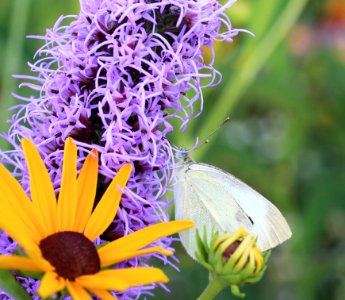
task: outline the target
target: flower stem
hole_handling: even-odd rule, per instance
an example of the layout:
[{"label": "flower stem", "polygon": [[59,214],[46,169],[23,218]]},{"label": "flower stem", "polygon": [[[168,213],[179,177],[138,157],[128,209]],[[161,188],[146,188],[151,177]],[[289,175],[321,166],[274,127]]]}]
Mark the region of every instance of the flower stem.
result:
[{"label": "flower stem", "polygon": [[208,285],[202,293],[197,299],[198,300],[211,300],[219,294],[228,284],[223,280],[217,276],[215,275],[210,274],[209,283]]}]

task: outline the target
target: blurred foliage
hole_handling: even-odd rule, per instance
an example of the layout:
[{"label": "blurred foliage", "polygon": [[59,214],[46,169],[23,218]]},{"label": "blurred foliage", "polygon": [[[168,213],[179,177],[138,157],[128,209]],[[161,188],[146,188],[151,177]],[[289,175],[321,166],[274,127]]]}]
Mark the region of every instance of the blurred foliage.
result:
[{"label": "blurred foliage", "polygon": [[[293,231],[292,239],[272,251],[266,274],[259,284],[242,288],[247,294],[247,299],[312,300],[341,300],[345,298],[345,90],[345,0],[314,0],[309,2],[294,26],[285,26],[287,34],[271,35],[280,23],[283,28],[288,19],[283,19],[287,6],[294,1],[272,0],[239,0],[229,11],[234,27],[249,29],[256,37],[243,33],[234,39],[234,43],[226,45],[217,45],[217,66],[223,75],[223,81],[218,87],[205,91],[205,108],[201,117],[190,122],[190,128],[182,135],[177,129],[171,137],[175,145],[191,147],[194,143],[196,136],[203,139],[223,122],[223,117],[212,117],[212,110],[223,99],[229,99],[229,114],[231,121],[218,130],[216,134],[210,137],[210,143],[194,153],[197,159],[230,171],[260,192],[277,205],[287,217]],[[0,85],[2,115],[12,101],[9,93],[16,90],[15,80],[9,79],[12,73],[29,73],[25,62],[31,59],[40,42],[32,40],[24,40],[24,36],[30,34],[43,34],[61,14],[71,14],[78,11],[78,0],[1,0],[0,5]],[[170,268],[165,268],[172,281],[168,285],[172,292],[158,291],[157,298],[187,300],[196,298],[207,285],[207,272],[185,254],[184,250],[176,242],[177,256],[181,260],[180,273]],[[230,290],[225,290],[217,299],[231,299]],[[243,86],[235,95],[233,91],[237,87],[239,73],[243,76],[240,82]],[[26,3],[27,12],[18,12],[13,8]],[[272,36],[275,40],[276,47],[269,42]],[[248,63],[249,58],[255,68],[251,69]],[[258,64],[256,58],[264,59]],[[243,71],[243,66],[247,66],[248,70]],[[264,40],[266,44],[258,48]]]},{"label": "blurred foliage", "polygon": [[[11,76],[14,74],[29,74],[29,69],[26,62],[32,61],[32,58],[37,49],[42,46],[42,41],[31,39],[25,39],[25,36],[34,35],[44,35],[46,28],[52,27],[60,15],[77,14],[79,1],[61,0],[57,1],[47,0],[2,0],[0,3],[0,106],[1,111],[0,126],[0,131],[5,131],[9,126],[7,122],[12,113],[7,110],[15,104],[15,99],[10,95],[18,90],[17,83]],[[1,139],[0,145],[3,149],[8,146]]]}]

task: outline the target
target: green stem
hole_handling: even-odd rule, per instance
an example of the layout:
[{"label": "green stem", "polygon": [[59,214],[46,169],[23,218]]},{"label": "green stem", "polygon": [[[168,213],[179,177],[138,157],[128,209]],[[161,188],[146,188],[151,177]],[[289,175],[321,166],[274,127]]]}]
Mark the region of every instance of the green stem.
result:
[{"label": "green stem", "polygon": [[202,293],[197,299],[198,300],[211,300],[215,298],[228,284],[225,283],[222,279],[215,275],[212,275],[210,274],[209,284],[208,285]]},{"label": "green stem", "polygon": [[[27,23],[31,1],[32,0],[16,0],[12,2],[12,11],[9,29],[9,37],[4,50],[4,64],[2,70],[2,76],[3,78],[1,83],[2,89],[0,96],[0,131],[3,132],[7,130],[9,125],[8,121],[12,113],[8,109],[15,104],[15,99],[11,96],[11,92],[15,91],[15,80],[10,76],[19,71],[21,62],[22,62],[24,37],[27,27]],[[0,145],[2,150],[7,149],[9,145],[2,140],[1,140]]]},{"label": "green stem", "polygon": [[[207,136],[212,129],[217,127],[228,116],[247,88],[252,82],[262,67],[267,61],[279,44],[285,37],[299,16],[308,1],[309,0],[290,0],[288,3],[286,8],[271,27],[271,29],[262,40],[255,48],[250,56],[242,64],[234,77],[224,84],[225,87],[219,99],[213,109],[209,112],[207,117],[200,127],[197,133],[198,137],[203,138]],[[202,147],[195,153],[194,158],[199,161],[200,159],[210,147]],[[193,140],[193,136],[186,137],[187,140]],[[216,140],[213,136],[212,141]]]},{"label": "green stem", "polygon": [[31,300],[31,298],[24,288],[15,280],[14,276],[10,271],[6,270],[0,270],[0,287],[2,291],[4,291],[10,295],[15,299],[20,300]]}]

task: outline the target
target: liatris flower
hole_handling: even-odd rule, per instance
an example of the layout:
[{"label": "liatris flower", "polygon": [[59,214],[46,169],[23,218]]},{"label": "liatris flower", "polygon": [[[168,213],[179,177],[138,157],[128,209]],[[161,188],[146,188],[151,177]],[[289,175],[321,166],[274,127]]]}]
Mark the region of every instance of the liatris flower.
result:
[{"label": "liatris flower", "polygon": [[[24,188],[29,189],[29,179],[20,148],[20,139],[29,138],[37,145],[47,167],[57,193],[61,176],[60,167],[63,156],[63,146],[67,137],[73,137],[79,147],[81,160],[93,147],[100,153],[100,171],[98,195],[101,195],[109,182],[124,163],[129,162],[134,166],[134,174],[129,182],[115,220],[100,239],[110,241],[161,220],[168,220],[167,209],[169,202],[165,195],[172,178],[173,158],[171,147],[166,138],[167,133],[173,130],[169,120],[181,119],[181,128],[185,128],[190,118],[201,112],[202,106],[201,87],[217,85],[221,76],[213,67],[213,57],[207,65],[203,59],[203,47],[209,47],[214,56],[213,41],[229,41],[238,31],[232,29],[229,19],[223,11],[235,1],[228,1],[223,7],[217,0],[80,0],[81,9],[79,15],[60,18],[52,29],[48,30],[45,36],[36,38],[44,40],[46,44],[36,53],[37,61],[30,65],[33,76],[17,76],[26,80],[20,85],[37,93],[27,98],[16,96],[26,102],[17,106],[17,113],[12,117],[10,131],[5,137],[16,149],[2,154],[1,162],[8,164],[15,176],[19,177]],[[135,266],[144,264],[144,259],[133,259],[125,263]],[[169,246],[172,239],[166,238],[156,242],[157,246]],[[133,298],[141,290],[133,292]],[[200,99],[199,110],[197,103]]]},{"label": "liatris flower", "polygon": [[241,297],[246,296],[239,291],[239,286],[259,281],[262,277],[266,269],[266,265],[270,252],[262,253],[256,244],[256,237],[247,233],[242,227],[235,232],[221,236],[216,231],[212,235],[211,240],[207,239],[206,230],[204,231],[204,235],[202,238],[197,231],[197,238],[198,250],[196,253],[197,260],[209,271],[210,283],[208,287],[200,297],[199,300],[208,299],[213,299],[213,297],[226,287],[230,285],[232,293],[236,296]]},{"label": "liatris flower", "polygon": [[23,147],[30,175],[31,201],[18,183],[4,167],[0,164],[0,228],[7,232],[25,251],[26,256],[12,255],[0,255],[0,269],[17,269],[44,273],[37,293],[44,298],[61,291],[66,288],[73,299],[92,299],[87,291],[104,299],[117,299],[108,290],[123,291],[133,286],[143,285],[156,282],[167,282],[168,278],[160,269],[142,267],[132,268],[108,269],[113,265],[130,258],[152,253],[160,253],[164,255],[172,255],[171,251],[158,246],[143,248],[157,239],[189,228],[194,225],[192,221],[175,221],[153,225],[96,248],[93,242],[111,223],[117,211],[122,193],[132,170],[130,163],[122,166],[93,211],[93,207],[96,190],[98,170],[97,152],[93,151],[87,157],[78,177],[76,171],[77,149],[71,138],[68,138],[65,145],[60,193],[57,201],[49,175],[39,154],[34,145],[28,140],[23,139]]}]

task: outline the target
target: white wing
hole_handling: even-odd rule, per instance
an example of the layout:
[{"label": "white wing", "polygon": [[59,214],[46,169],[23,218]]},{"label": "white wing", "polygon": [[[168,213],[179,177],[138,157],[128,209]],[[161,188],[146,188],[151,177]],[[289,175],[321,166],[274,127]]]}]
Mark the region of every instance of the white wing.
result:
[{"label": "white wing", "polygon": [[220,183],[206,173],[193,169],[194,164],[188,167],[182,168],[177,175],[177,181],[174,192],[175,200],[175,219],[190,219],[194,221],[196,225],[194,228],[180,233],[181,242],[189,254],[194,257],[197,249],[195,231],[197,228],[202,233],[206,228],[207,232],[207,237],[211,235],[212,230],[223,232],[233,232],[242,226],[247,228],[251,228],[252,224],[241,208],[229,193],[228,195]]},{"label": "white wing", "polygon": [[[286,240],[291,236],[291,231],[285,219],[276,207],[265,198],[247,185],[228,173],[209,165],[194,163],[182,167],[177,176],[177,183],[175,189],[175,210],[177,219],[191,219],[195,221],[196,227],[202,232],[206,226],[209,235],[212,229],[227,233],[233,232],[243,225],[249,233],[251,233],[258,236],[258,245],[260,249],[264,251],[274,247]],[[188,253],[194,258],[196,249],[195,231],[190,230],[180,233],[181,240]]]}]

